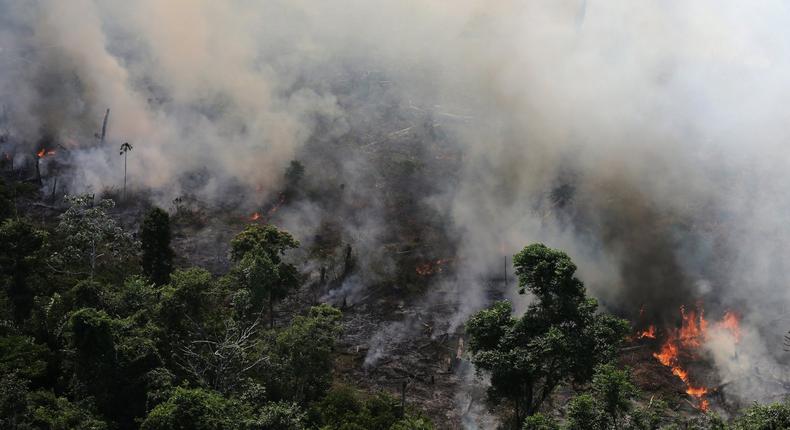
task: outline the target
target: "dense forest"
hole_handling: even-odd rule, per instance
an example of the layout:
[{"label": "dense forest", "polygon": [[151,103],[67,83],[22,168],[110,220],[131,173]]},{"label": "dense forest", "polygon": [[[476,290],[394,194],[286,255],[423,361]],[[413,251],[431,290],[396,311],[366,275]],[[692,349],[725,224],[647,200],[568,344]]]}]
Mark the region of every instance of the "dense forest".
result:
[{"label": "dense forest", "polygon": [[[35,219],[29,214],[40,202],[36,186],[8,179],[0,185],[0,267],[2,276],[0,358],[0,427],[12,429],[443,429],[446,423],[433,422],[419,412],[420,406],[387,392],[369,392],[335,379],[336,342],[344,327],[342,310],[320,303],[304,311],[281,309],[287,317],[274,319],[274,307],[304,287],[303,278],[290,253],[300,245],[291,234],[268,224],[251,223],[237,232],[230,245],[231,270],[219,277],[200,267],[178,267],[171,244],[172,222],[169,212],[153,206],[130,229],[117,220],[114,202],[89,195],[69,196],[58,215]],[[466,356],[481,375],[489,377],[488,406],[502,417],[502,427],[535,430],[569,429],[790,429],[790,403],[753,405],[730,420],[712,413],[688,417],[673,415],[666,400],[641,392],[617,357],[631,329],[627,321],[602,312],[575,275],[576,267],[565,253],[535,243],[526,247],[512,259],[520,293],[535,296],[523,315],[516,314],[507,300],[475,313],[465,326],[469,349]],[[556,392],[571,393],[560,403]]]}]

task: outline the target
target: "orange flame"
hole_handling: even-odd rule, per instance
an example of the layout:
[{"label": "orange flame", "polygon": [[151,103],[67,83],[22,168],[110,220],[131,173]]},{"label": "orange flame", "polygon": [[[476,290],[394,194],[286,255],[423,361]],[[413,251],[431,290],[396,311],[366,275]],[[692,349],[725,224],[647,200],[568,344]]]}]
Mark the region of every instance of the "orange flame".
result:
[{"label": "orange flame", "polygon": [[654,325],[650,325],[647,329],[641,332],[638,337],[639,339],[646,338],[655,339],[656,337],[656,329]]},{"label": "orange flame", "polygon": [[41,150],[36,153],[37,157],[39,158],[43,158],[47,156],[52,156],[56,154],[56,151],[52,149],[48,150],[43,148]]},{"label": "orange flame", "polygon": [[286,199],[284,194],[281,194],[279,197],[277,202],[266,212],[265,216],[261,214],[261,213],[257,211],[252,214],[248,219],[250,221],[257,221],[261,220],[264,222],[268,222],[272,217],[282,206],[285,202]]},{"label": "orange flame", "polygon": [[[679,356],[681,347],[687,350],[692,350],[700,347],[707,337],[709,324],[704,316],[704,312],[701,308],[697,311],[687,311],[682,305],[680,309],[682,319],[682,323],[679,329],[670,330],[668,335],[659,352],[652,355],[663,365],[670,368],[673,374],[687,386],[686,393],[698,400],[699,409],[706,412],[709,407],[709,402],[705,397],[708,391],[706,387],[692,385],[688,372],[681,365]],[[729,331],[737,344],[740,338],[740,332],[739,319],[735,313],[727,311],[721,321],[713,326]],[[652,326],[639,337],[645,337],[644,333],[649,331],[654,327]]]},{"label": "orange flame", "polygon": [[721,321],[717,323],[717,327],[730,331],[736,343],[740,341],[741,335],[739,317],[732,312],[727,311]]}]

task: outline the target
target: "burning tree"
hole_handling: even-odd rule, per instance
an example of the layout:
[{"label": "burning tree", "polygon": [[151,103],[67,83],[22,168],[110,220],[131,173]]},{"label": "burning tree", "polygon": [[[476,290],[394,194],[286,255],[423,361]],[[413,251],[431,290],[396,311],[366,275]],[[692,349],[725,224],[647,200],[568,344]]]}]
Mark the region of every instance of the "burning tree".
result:
[{"label": "burning tree", "polygon": [[590,380],[596,366],[614,358],[629,328],[627,322],[607,314],[597,314],[597,301],[587,297],[583,283],[574,277],[576,267],[565,253],[551,249],[541,244],[534,244],[526,247],[514,257],[514,264],[519,281],[519,293],[531,292],[536,298],[521,318],[514,318],[510,302],[501,302],[472,316],[466,326],[473,361],[478,371],[488,372],[492,378],[488,394],[491,401],[509,400],[515,411],[515,423],[521,423],[524,417],[533,415],[559,385],[568,382],[580,383]]}]

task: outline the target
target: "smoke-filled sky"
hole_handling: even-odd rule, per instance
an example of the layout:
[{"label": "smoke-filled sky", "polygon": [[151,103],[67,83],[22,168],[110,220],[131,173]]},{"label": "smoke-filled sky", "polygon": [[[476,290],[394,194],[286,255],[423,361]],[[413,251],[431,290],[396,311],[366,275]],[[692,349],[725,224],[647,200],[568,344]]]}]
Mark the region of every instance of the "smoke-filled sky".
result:
[{"label": "smoke-filled sky", "polygon": [[[307,157],[309,166],[321,166],[321,160],[307,150],[309,142],[346,138],[351,129],[385,127],[382,111],[403,120],[408,112],[425,112],[463,156],[454,180],[438,175],[428,178],[439,192],[425,202],[448,216],[459,247],[458,281],[471,283],[501,266],[502,250],[511,254],[534,240],[566,250],[580,266],[580,276],[606,307],[634,316],[642,304],[650,318],[670,323],[679,305],[703,301],[716,311],[734,307],[754,331],[752,355],[742,352],[737,365],[721,365],[723,378],[733,378],[760,362],[774,371],[773,358],[781,349],[781,332],[789,327],[787,275],[790,261],[788,110],[790,99],[790,6],[779,0],[734,1],[526,0],[275,1],[141,0],[0,1],[0,88],[2,125],[20,160],[52,141],[64,146],[76,168],[67,181],[72,192],[121,183],[117,145],[128,140],[135,146],[128,160],[132,187],[157,189],[165,202],[180,194],[183,176],[196,171],[209,172],[198,193],[205,199],[223,199],[230,183],[274,191],[289,160]],[[354,86],[372,77],[388,86],[388,108],[372,112],[343,103],[337,89],[350,87],[358,99],[378,94]],[[487,301],[481,285],[458,288],[463,303],[458,322]],[[96,140],[106,108],[111,108],[106,147]],[[360,224],[374,239],[381,236],[379,222]],[[349,172],[358,170],[361,157],[345,164]],[[723,364],[730,354],[715,355]]]}]

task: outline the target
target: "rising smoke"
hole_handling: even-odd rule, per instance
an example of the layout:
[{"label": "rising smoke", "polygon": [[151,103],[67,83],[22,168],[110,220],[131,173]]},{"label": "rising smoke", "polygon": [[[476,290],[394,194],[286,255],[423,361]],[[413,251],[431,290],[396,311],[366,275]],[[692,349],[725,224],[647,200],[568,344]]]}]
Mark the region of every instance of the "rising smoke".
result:
[{"label": "rising smoke", "polygon": [[[725,351],[710,342],[724,380],[742,380],[756,369],[780,380],[781,333],[789,324],[790,291],[786,287],[790,241],[786,108],[790,95],[787,29],[790,10],[782,1],[723,1],[531,0],[527,1],[411,0],[393,2],[277,0],[261,1],[44,1],[0,1],[0,89],[5,146],[20,163],[53,141],[66,150],[73,172],[63,179],[70,191],[98,190],[120,182],[117,146],[127,140],[136,146],[129,159],[132,187],[152,189],[162,203],[188,191],[210,201],[226,200],[232,187],[263,190],[255,205],[279,187],[284,167],[294,157],[305,161],[308,177],[333,186],[339,197],[366,204],[344,209],[342,234],[360,248],[361,267],[375,267],[376,276],[358,276],[347,286],[363,296],[366,282],[397,271],[397,264],[386,261],[387,245],[397,240],[385,195],[412,193],[416,220],[442,223],[457,260],[454,287],[431,298],[459,303],[448,331],[489,301],[483,283],[502,268],[502,257],[535,240],[567,251],[580,266],[580,276],[606,307],[635,318],[641,306],[652,320],[671,324],[679,306],[701,300],[715,312],[733,307],[743,314],[750,340],[738,351]],[[386,176],[387,165],[419,167],[421,161],[378,150],[404,140],[409,145],[453,153],[450,172],[424,169],[411,184]],[[328,206],[305,203],[288,209],[285,226],[297,232],[314,232]],[[756,385],[734,384],[742,395],[761,399],[775,394]],[[107,143],[101,146],[96,137],[106,108],[111,108]],[[183,179],[205,172],[197,185]]]}]

